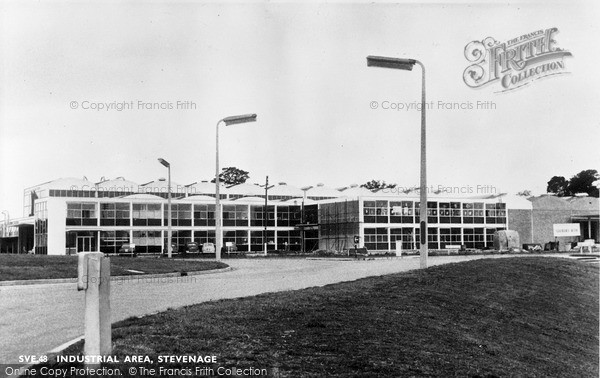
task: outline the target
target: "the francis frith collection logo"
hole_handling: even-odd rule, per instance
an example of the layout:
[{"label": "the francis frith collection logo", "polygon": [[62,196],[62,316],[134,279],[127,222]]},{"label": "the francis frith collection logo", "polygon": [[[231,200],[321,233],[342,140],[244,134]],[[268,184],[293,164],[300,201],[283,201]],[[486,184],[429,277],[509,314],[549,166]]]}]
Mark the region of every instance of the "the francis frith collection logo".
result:
[{"label": "the francis frith collection logo", "polygon": [[566,74],[564,58],[573,55],[568,51],[557,47],[554,37],[558,32],[557,27],[543,30],[541,29],[504,42],[500,42],[491,37],[486,38],[481,41],[473,41],[466,45],[464,52],[466,59],[473,64],[467,67],[463,74],[464,81],[469,87],[478,88],[492,84],[500,85],[499,92],[504,92],[516,89],[529,84],[538,79],[554,75]]}]

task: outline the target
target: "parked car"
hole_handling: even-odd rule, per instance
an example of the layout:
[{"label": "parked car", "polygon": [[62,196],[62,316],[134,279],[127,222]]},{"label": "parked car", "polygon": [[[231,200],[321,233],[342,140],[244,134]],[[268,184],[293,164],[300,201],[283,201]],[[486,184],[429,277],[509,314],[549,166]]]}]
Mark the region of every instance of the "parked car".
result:
[{"label": "parked car", "polygon": [[198,243],[194,242],[191,242],[187,243],[187,252],[190,253],[198,253],[200,249]]},{"label": "parked car", "polygon": [[126,243],[121,246],[118,253],[120,255],[129,255],[134,256],[138,255],[135,253],[135,245],[133,244]]},{"label": "parked car", "polygon": [[202,253],[215,253],[215,245],[212,243],[204,243],[202,247]]}]

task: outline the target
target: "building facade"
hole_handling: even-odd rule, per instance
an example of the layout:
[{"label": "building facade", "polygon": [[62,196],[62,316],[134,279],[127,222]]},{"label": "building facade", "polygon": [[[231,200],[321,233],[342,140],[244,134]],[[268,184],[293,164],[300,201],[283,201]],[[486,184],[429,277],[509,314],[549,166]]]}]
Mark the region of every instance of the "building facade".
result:
[{"label": "building facade", "polygon": [[[223,245],[234,242],[239,252],[260,252],[265,242],[269,250],[308,251],[321,250],[346,251],[355,247],[365,247],[372,253],[393,252],[400,246],[403,250],[417,250],[419,246],[419,193],[380,193],[355,186],[339,189],[327,188],[320,184],[313,187],[298,188],[280,183],[267,191],[257,185],[245,184],[220,188],[223,226]],[[12,230],[0,239],[5,244],[17,245],[17,253],[31,250],[38,254],[63,255],[86,251],[101,251],[105,253],[117,253],[123,244],[135,244],[137,253],[161,253],[166,249],[168,230],[168,184],[163,178],[140,185],[122,178],[93,183],[85,179],[60,179],[24,189],[23,218],[3,224],[3,230]],[[507,229],[518,230],[522,243],[545,243],[552,240],[553,223],[581,223],[582,236],[563,240],[563,244],[591,238],[598,242],[598,199],[587,197],[560,198],[544,196],[527,199],[513,196],[446,197],[441,195],[430,195],[427,202],[428,244],[430,249],[446,249],[448,245],[461,245],[473,249],[493,248],[494,232]],[[189,242],[215,242],[215,183],[201,182],[183,186],[172,182],[171,228],[174,251],[184,251]],[[14,248],[3,248],[2,252],[16,252]],[[356,235],[360,243],[355,245]]]},{"label": "building facade", "polygon": [[[420,213],[420,204],[418,196],[371,196],[360,196],[355,199],[348,198],[325,201],[319,204],[320,248],[327,250],[344,250],[354,247],[354,235],[360,236],[359,246],[364,246],[370,251],[383,253],[396,250],[398,242],[403,250],[418,250],[420,241],[419,225]],[[482,249],[493,247],[493,236],[495,231],[507,229],[507,208],[501,197],[491,198],[452,198],[435,196],[427,203],[428,245],[430,249],[446,249],[448,245],[463,245],[467,248]]]}]

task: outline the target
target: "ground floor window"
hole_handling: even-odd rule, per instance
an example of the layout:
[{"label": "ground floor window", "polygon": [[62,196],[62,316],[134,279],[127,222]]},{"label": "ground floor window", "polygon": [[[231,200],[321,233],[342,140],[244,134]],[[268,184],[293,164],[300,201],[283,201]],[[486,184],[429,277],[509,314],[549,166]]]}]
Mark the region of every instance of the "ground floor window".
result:
[{"label": "ground floor window", "polygon": [[[173,252],[177,252],[181,253],[187,251],[187,244],[192,241],[191,230],[173,230],[171,236],[171,242],[173,246]],[[165,231],[163,236],[164,240],[164,250],[167,251],[168,241],[168,231]]]},{"label": "ground floor window", "polygon": [[319,247],[319,233],[318,229],[306,229],[304,232],[304,250],[307,252],[311,252],[317,250]]},{"label": "ground floor window", "polygon": [[466,248],[481,249],[485,247],[485,236],[483,228],[464,228],[463,231],[464,244]]},{"label": "ground floor window", "polygon": [[388,235],[386,228],[364,228],[364,246],[369,250],[389,250]]},{"label": "ground floor window", "polygon": [[[264,250],[263,242],[264,243],[263,230],[259,231],[251,231],[251,251],[257,252],[262,251]],[[266,236],[267,246],[268,250],[275,250],[275,233],[271,230],[267,230]]]},{"label": "ground floor window", "polygon": [[439,241],[441,249],[445,249],[447,245],[462,245],[461,228],[439,228]]},{"label": "ground floor window", "polygon": [[415,232],[415,229],[411,227],[405,228],[394,228],[390,229],[390,244],[391,250],[395,250],[397,243],[402,243],[402,250],[411,250],[418,249],[417,241],[415,237],[415,233],[418,232],[418,228]]},{"label": "ground floor window", "polygon": [[35,237],[35,254],[46,255],[47,255],[47,244],[48,234],[46,233],[44,234],[36,234]]},{"label": "ground floor window", "polygon": [[598,221],[590,219],[588,220],[584,220],[580,221],[572,220],[572,222],[580,224],[581,235],[578,239],[581,241],[584,241],[588,239],[594,239],[597,244],[599,240],[598,233],[599,228],[598,225]]},{"label": "ground floor window", "polygon": [[36,219],[34,227],[35,241],[35,254],[47,255],[47,242],[48,238],[47,227],[47,219]]},{"label": "ground floor window", "polygon": [[216,243],[215,232],[214,230],[205,231],[201,230],[202,231],[194,231],[194,242],[198,243],[201,249],[204,243],[211,243],[215,244]]},{"label": "ground floor window", "polygon": [[248,251],[248,231],[244,230],[230,230],[224,231],[223,238],[223,246],[227,247],[227,243],[234,243],[237,248],[237,252],[244,252]]},{"label": "ground floor window", "polygon": [[428,228],[427,235],[428,245],[428,249],[439,249],[439,245],[438,230],[437,228]]},{"label": "ground floor window", "polygon": [[147,231],[146,230],[142,231],[133,231],[132,243],[136,245],[136,253],[161,253],[163,248],[161,235],[161,231],[157,231],[151,230]]},{"label": "ground floor window", "polygon": [[494,232],[504,230],[504,228],[487,228],[486,231],[485,244],[486,242],[485,248],[493,248],[494,246]]},{"label": "ground floor window", "polygon": [[98,235],[97,231],[66,231],[65,246],[67,255],[75,254],[81,252],[92,252],[97,251]]},{"label": "ground floor window", "polygon": [[277,231],[277,246],[279,250],[296,251],[301,251],[301,241],[300,230],[292,230],[288,231]]},{"label": "ground floor window", "polygon": [[100,231],[100,251],[104,253],[110,254],[114,254],[118,253],[120,248],[125,244],[130,243],[130,237],[128,231]]}]

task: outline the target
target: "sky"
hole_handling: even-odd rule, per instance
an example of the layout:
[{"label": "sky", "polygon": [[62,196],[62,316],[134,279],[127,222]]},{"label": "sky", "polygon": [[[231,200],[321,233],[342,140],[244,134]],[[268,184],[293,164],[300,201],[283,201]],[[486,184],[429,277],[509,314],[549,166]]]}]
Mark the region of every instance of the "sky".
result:
[{"label": "sky", "polygon": [[[378,179],[405,187],[419,186],[420,114],[413,106],[421,97],[421,72],[370,68],[365,64],[368,55],[418,59],[426,66],[427,100],[435,103],[427,112],[428,183],[434,187],[471,188],[474,194],[486,186],[492,194],[529,190],[540,195],[553,175],[569,177],[585,169],[600,169],[600,118],[599,31],[600,3],[596,1],[553,1],[424,3],[340,2],[328,3],[260,2],[234,3],[139,1],[103,2],[9,1],[0,2],[0,209],[21,216],[23,188],[63,177],[86,177],[93,182],[120,176],[142,184],[167,175],[166,169],[156,161],[160,157],[172,163],[172,181],[183,185],[215,177],[215,130],[218,120],[236,114],[257,113],[257,122],[220,128],[221,167],[235,166],[250,172],[249,182],[286,182],[297,187],[322,183],[330,187],[342,187]],[[573,54],[564,60],[566,74],[550,76],[519,89],[501,93],[497,84],[474,89],[465,84],[462,74],[471,63],[465,58],[465,45],[491,37],[504,42],[538,30],[556,27],[555,45]],[[477,101],[494,108],[476,109]]]}]

